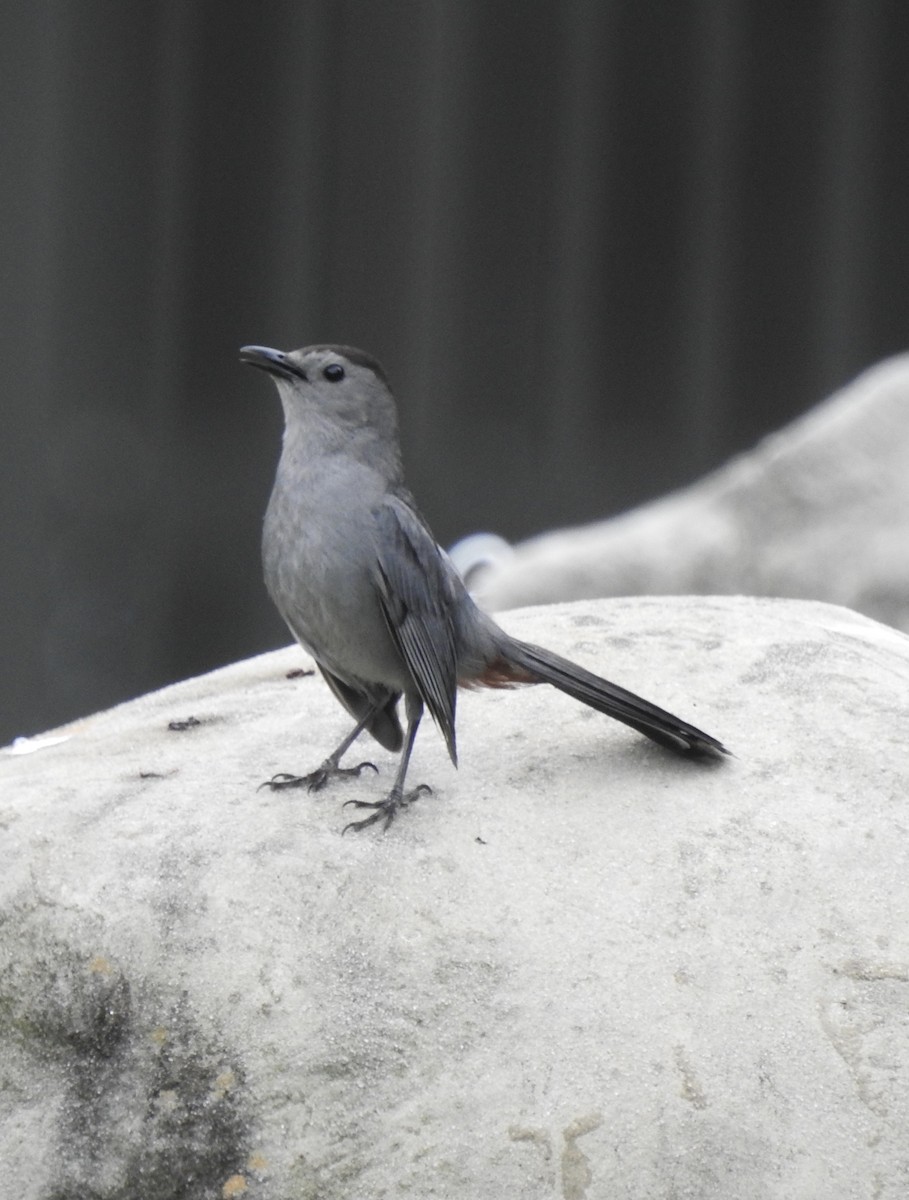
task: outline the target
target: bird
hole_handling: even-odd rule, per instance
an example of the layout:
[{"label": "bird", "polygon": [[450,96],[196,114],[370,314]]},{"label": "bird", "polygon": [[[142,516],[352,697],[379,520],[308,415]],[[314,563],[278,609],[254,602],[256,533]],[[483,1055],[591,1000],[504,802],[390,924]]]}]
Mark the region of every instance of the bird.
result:
[{"label": "bird", "polygon": [[[387,750],[400,755],[393,785],[381,800],[356,799],[345,802],[370,814],[343,827],[358,832],[380,822],[386,831],[397,814],[432,789],[427,784],[406,788],[409,763],[421,719],[427,709],[442,734],[452,763],[457,766],[456,707],[459,688],[500,688],[546,683],[682,756],[719,759],[730,753],[719,740],[645,699],[547,649],[513,638],[476,604],[445,552],[437,543],[404,480],[396,403],[384,369],[371,354],[346,345],[319,344],[288,352],[252,344],[241,347],[240,360],[272,376],[285,413],[282,449],[263,524],[262,553],[266,589],[294,637],[315,661],[328,687],[356,724],[318,768],[303,775],[281,772],[265,782],[273,790],[296,787],[317,791],[334,779],[357,776],[373,762],[342,768],[341,759],[364,731]],[[402,698],[406,725],[402,728],[398,705]]]}]

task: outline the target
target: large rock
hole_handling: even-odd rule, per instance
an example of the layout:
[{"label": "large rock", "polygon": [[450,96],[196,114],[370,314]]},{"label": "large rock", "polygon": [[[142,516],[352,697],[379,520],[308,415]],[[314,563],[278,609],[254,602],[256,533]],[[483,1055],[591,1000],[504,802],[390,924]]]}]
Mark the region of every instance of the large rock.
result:
[{"label": "large rock", "polygon": [[485,604],[495,608],[613,595],[662,594],[750,594],[822,600],[848,606],[909,632],[909,355],[902,355],[869,370],[843,391],[694,485],[615,518],[578,529],[558,531],[529,540],[476,583]]},{"label": "large rock", "polygon": [[256,789],[274,771],[315,766],[347,723],[318,677],[285,678],[303,655],[290,648],[142,698],[61,731],[69,739],[0,761],[0,1194],[19,1200],[336,1200],[429,1197],[505,1200],[688,1197],[734,1200],[851,1197],[903,1200],[909,1189],[909,751],[906,734],[909,638],[842,609],[793,601],[644,599],[508,613],[508,628],[567,653],[721,736],[739,757],[707,766],[680,759],[548,688],[464,695],[460,713],[461,772],[453,771],[431,726],[419,740],[412,776],[436,787],[389,829],[342,836],[342,798],[378,796],[391,777],[392,756],[365,744],[381,771],[317,795]]}]

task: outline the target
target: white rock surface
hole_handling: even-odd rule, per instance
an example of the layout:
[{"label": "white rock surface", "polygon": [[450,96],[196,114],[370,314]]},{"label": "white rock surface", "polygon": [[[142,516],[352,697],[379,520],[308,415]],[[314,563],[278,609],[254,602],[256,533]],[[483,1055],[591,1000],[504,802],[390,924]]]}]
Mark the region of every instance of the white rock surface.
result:
[{"label": "white rock surface", "polygon": [[0,759],[0,1194],[22,1200],[259,1200],[375,1200],[405,1197],[505,1200],[695,1197],[699,1200],[903,1200],[909,1190],[909,756],[906,733],[909,638],[856,614],[820,604],[761,600],[645,598],[508,613],[503,623],[521,636],[546,643],[678,712],[725,740],[739,757],[707,767],[680,759],[548,688],[464,695],[460,708],[461,771],[454,772],[431,725],[419,739],[412,777],[436,788],[384,833],[341,836],[343,798],[377,796],[391,778],[392,756],[364,744],[382,771],[315,796],[255,789],[273,771],[314,767],[344,730],[346,719],[318,677],[284,678],[303,656],[290,648],[139,699],[68,728],[70,740]]},{"label": "white rock surface", "polygon": [[517,546],[515,554],[474,582],[485,605],[496,609],[607,595],[670,594],[745,594],[817,599],[847,606],[909,632],[909,354],[874,367],[829,400],[690,487],[612,519],[576,529],[545,534]]}]

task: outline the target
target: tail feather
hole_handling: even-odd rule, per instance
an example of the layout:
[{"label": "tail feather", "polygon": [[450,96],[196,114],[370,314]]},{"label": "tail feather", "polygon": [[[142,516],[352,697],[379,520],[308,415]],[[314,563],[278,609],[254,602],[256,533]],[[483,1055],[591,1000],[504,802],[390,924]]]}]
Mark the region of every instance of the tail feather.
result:
[{"label": "tail feather", "polygon": [[501,651],[504,659],[537,679],[548,683],[577,700],[631,727],[656,742],[681,754],[717,756],[731,753],[718,740],[677,717],[629,691],[594,674],[549,650],[510,638]]},{"label": "tail feather", "polygon": [[358,722],[372,711],[372,717],[366,727],[371,735],[385,748],[393,752],[401,751],[403,742],[403,733],[397,711],[400,693],[389,693],[385,695],[380,691],[370,696],[345,683],[322,665],[318,664],[322,674],[337,699]]}]

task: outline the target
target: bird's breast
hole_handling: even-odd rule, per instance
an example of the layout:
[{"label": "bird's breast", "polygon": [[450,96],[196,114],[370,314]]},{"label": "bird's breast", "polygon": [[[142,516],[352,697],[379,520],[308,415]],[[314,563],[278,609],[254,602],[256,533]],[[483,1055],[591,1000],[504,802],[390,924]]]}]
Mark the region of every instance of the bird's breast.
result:
[{"label": "bird's breast", "polygon": [[263,534],[263,562],[266,585],[276,605],[296,638],[321,664],[348,683],[375,683],[405,691],[411,679],[389,632],[373,581],[376,563],[374,508],[379,499],[376,481],[366,472],[352,471],[348,465],[343,473],[313,469],[293,471],[293,484],[289,487],[280,468],[266,513]]}]

